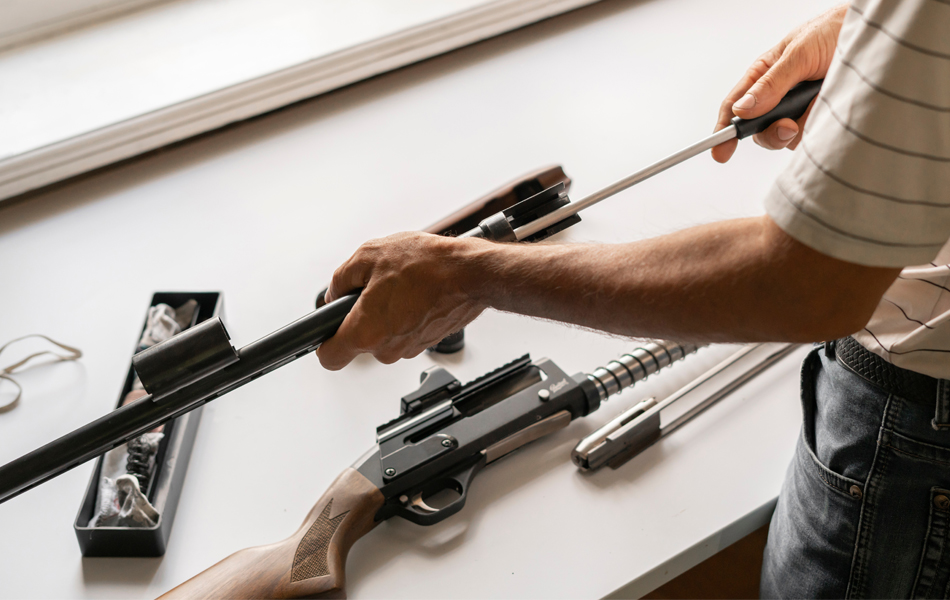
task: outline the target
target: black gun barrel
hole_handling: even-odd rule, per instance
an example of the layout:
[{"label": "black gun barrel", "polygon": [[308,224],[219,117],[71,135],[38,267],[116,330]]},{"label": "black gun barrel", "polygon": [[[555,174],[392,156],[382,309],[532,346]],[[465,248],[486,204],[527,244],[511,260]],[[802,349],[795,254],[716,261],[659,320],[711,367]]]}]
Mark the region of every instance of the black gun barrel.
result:
[{"label": "black gun barrel", "polygon": [[[334,334],[359,297],[359,291],[325,305],[271,334],[235,351],[220,321],[204,323],[137,354],[132,361],[148,394],[7,464],[0,467],[0,503],[5,501],[172,419],[197,408],[208,402],[312,351]],[[510,231],[510,219],[518,223],[536,218],[569,202],[561,182],[499,213]],[[542,239],[577,222],[579,217],[547,228],[531,239]],[[501,239],[486,234],[481,227],[462,235],[482,237],[495,241]]]},{"label": "black gun barrel", "polygon": [[359,297],[359,292],[339,299],[236,351],[239,359],[189,384],[166,393],[158,391],[119,408],[31,452],[0,467],[0,503],[11,498],[166,422],[198,407],[271,371],[311,352],[334,334]]}]

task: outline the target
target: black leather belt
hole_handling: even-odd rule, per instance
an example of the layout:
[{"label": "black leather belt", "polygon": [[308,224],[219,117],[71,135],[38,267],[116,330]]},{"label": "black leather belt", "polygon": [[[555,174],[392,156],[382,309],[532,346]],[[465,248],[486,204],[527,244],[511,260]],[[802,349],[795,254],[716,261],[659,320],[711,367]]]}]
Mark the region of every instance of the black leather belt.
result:
[{"label": "black leather belt", "polygon": [[837,359],[856,374],[887,392],[909,400],[934,401],[936,397],[938,379],[895,366],[864,347],[851,336],[834,341],[834,351]]}]

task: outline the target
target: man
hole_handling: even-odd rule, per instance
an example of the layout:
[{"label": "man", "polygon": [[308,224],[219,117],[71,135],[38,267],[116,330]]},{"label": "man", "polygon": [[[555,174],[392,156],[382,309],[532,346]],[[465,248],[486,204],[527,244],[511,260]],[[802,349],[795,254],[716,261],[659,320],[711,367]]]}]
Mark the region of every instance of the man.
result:
[{"label": "man", "polygon": [[[797,82],[826,78],[820,95],[800,121],[781,120],[755,139],[764,148],[800,147],[765,200],[767,216],[704,225],[654,239],[618,245],[512,245],[407,232],[365,244],[334,274],[327,299],[364,287],[362,296],[335,336],[317,353],[325,368],[340,369],[363,351],[386,363],[413,356],[490,308],[563,321],[623,335],[709,342],[830,341],[807,357],[802,374],[803,432],[772,520],[762,577],[762,595],[794,597],[949,597],[950,583],[950,261],[950,0],[862,0],[831,10],[793,32],[755,62],[722,105],[717,128],[723,128],[734,114],[747,119],[766,113]],[[716,161],[728,161],[736,144],[730,141],[712,151]]]}]

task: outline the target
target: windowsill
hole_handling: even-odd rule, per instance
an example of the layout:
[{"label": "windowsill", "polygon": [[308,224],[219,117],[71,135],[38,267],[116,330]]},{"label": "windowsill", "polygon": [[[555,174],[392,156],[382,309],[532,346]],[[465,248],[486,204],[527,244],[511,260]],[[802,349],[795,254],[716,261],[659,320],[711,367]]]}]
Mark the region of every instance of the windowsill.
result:
[{"label": "windowsill", "polygon": [[595,2],[590,0],[368,0],[285,1],[277,12],[272,4],[248,0],[192,0],[162,4],[46,40],[0,52],[0,77],[5,89],[0,104],[0,200],[243,119]]}]

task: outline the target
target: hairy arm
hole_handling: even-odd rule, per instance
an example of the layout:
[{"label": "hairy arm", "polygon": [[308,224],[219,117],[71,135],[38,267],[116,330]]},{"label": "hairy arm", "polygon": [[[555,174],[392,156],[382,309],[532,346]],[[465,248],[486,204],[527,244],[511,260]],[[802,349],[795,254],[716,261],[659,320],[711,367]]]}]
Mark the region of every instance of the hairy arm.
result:
[{"label": "hairy arm", "polygon": [[319,349],[319,358],[326,368],[341,369],[359,353],[369,352],[384,363],[414,356],[490,308],[576,324],[621,335],[700,341],[816,341],[844,336],[862,328],[900,269],[867,267],[827,257],[790,238],[766,216],[714,223],[639,242],[606,245],[496,244],[475,239],[452,239],[411,232],[368,242],[335,273],[327,296],[333,299],[362,286],[365,291],[337,334]]},{"label": "hairy arm", "polygon": [[899,270],[864,267],[827,257],[790,238],[767,217],[723,221],[688,229],[669,235],[630,244],[541,246],[521,249],[510,245],[487,250],[486,266],[497,275],[481,290],[487,305],[503,310],[559,320],[624,335],[716,342],[739,341],[814,341],[846,336],[862,327]]}]

